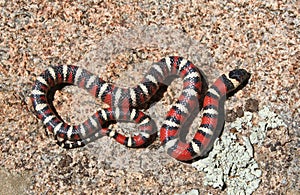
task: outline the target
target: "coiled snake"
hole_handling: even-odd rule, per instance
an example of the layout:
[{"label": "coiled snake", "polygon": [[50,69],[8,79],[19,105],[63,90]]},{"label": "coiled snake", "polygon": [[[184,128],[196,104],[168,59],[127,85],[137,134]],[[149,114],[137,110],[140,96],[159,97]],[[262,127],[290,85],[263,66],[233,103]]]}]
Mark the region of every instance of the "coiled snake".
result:
[{"label": "coiled snake", "polygon": [[[41,119],[50,132],[52,132],[57,140],[58,144],[65,148],[73,148],[80,147],[102,136],[107,135],[113,138],[120,143],[130,147],[141,147],[149,144],[157,136],[156,124],[151,118],[139,110],[140,105],[146,103],[155,94],[166,79],[175,75],[180,77],[183,81],[183,87],[182,92],[177,101],[168,112],[165,120],[160,130],[160,140],[169,155],[180,161],[188,161],[205,154],[212,141],[212,137],[218,126],[219,108],[220,100],[229,93],[235,90],[242,84],[248,81],[250,74],[246,71],[242,69],[236,69],[220,76],[208,90],[205,95],[202,105],[199,105],[201,94],[202,85],[201,76],[198,68],[189,61],[181,57],[172,56],[163,59],[153,65],[143,79],[136,87],[130,88],[123,88],[117,87],[105,81],[84,69],[75,66],[67,65],[51,67],[46,70],[36,79],[31,95],[31,99],[38,118]],[[86,90],[95,97],[100,99],[111,107],[107,109],[101,109],[81,124],[77,125],[70,125],[64,122],[57,113],[51,102],[49,95],[58,86],[64,84],[70,84],[75,85]],[[192,112],[199,109],[203,106],[203,115],[201,124],[198,128],[192,140],[188,144],[179,136],[182,128]],[[109,121],[132,121],[138,124],[139,134],[131,136],[126,136],[110,129],[104,125]]]}]

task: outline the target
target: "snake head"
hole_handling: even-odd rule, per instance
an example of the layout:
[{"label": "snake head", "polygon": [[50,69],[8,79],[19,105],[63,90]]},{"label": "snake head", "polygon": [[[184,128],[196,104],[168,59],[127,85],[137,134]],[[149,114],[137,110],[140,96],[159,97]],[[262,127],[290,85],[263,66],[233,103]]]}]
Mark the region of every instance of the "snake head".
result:
[{"label": "snake head", "polygon": [[241,84],[242,83],[244,83],[248,81],[251,75],[250,73],[243,69],[237,69],[230,71],[228,76],[229,76],[230,79],[233,79],[237,81]]}]

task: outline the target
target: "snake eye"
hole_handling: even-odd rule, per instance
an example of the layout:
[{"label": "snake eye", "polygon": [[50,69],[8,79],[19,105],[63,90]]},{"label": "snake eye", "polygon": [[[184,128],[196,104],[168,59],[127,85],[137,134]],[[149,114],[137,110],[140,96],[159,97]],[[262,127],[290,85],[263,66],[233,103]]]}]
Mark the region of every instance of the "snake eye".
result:
[{"label": "snake eye", "polygon": [[229,72],[229,78],[234,79],[240,82],[241,83],[245,82],[246,81],[250,78],[251,74],[246,71],[247,70],[241,69],[236,69]]}]

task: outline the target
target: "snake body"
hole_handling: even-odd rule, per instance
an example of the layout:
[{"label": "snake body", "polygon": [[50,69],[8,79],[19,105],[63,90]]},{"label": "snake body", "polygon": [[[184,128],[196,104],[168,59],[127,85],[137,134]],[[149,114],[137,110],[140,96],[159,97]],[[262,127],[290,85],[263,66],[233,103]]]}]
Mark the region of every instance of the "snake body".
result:
[{"label": "snake body", "polygon": [[[207,91],[203,101],[203,114],[202,121],[192,140],[188,143],[180,137],[180,133],[184,125],[194,111],[199,111],[202,105],[199,105],[202,90],[202,84],[200,71],[193,63],[181,57],[171,56],[163,59],[153,64],[142,80],[137,86],[130,88],[123,88],[115,86],[105,81],[84,69],[75,66],[65,65],[50,67],[41,74],[35,81],[31,95],[31,99],[38,118],[42,120],[47,129],[52,132],[57,140],[58,144],[65,148],[74,148],[83,146],[92,141],[106,135],[111,137],[120,143],[129,147],[142,147],[147,145],[157,136],[157,130],[155,122],[147,115],[139,110],[140,106],[146,103],[159,89],[161,85],[172,81],[176,76],[181,78],[183,82],[183,89],[177,101],[168,112],[165,120],[160,130],[160,140],[169,155],[180,161],[187,161],[203,155],[211,145],[213,135],[218,127],[219,105],[221,99],[247,81],[251,75],[243,69],[235,69],[226,74],[221,75]],[[100,109],[84,122],[78,125],[70,125],[64,122],[61,117],[57,114],[49,96],[60,85],[65,85],[67,84],[75,85],[86,90],[92,95],[110,106],[108,109]],[[110,121],[123,121],[127,122],[132,121],[138,124],[139,134],[128,136],[110,129],[104,125]]]}]

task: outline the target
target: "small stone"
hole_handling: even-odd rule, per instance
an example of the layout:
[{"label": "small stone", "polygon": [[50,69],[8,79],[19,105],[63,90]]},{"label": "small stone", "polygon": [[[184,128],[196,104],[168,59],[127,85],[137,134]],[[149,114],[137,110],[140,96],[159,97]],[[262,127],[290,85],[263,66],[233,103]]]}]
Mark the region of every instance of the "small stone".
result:
[{"label": "small stone", "polygon": [[237,116],[240,118],[244,116],[244,111],[242,107],[237,107],[236,112]]},{"label": "small stone", "polygon": [[236,112],[232,110],[226,110],[226,114],[225,121],[228,122],[232,122],[236,120],[237,116]]},{"label": "small stone", "polygon": [[70,165],[73,161],[72,157],[70,155],[67,155],[63,156],[63,157],[60,162],[59,164],[63,167],[66,167]]},{"label": "small stone", "polygon": [[259,107],[259,103],[258,100],[250,98],[250,99],[247,100],[245,106],[245,110],[251,112],[257,112]]}]

